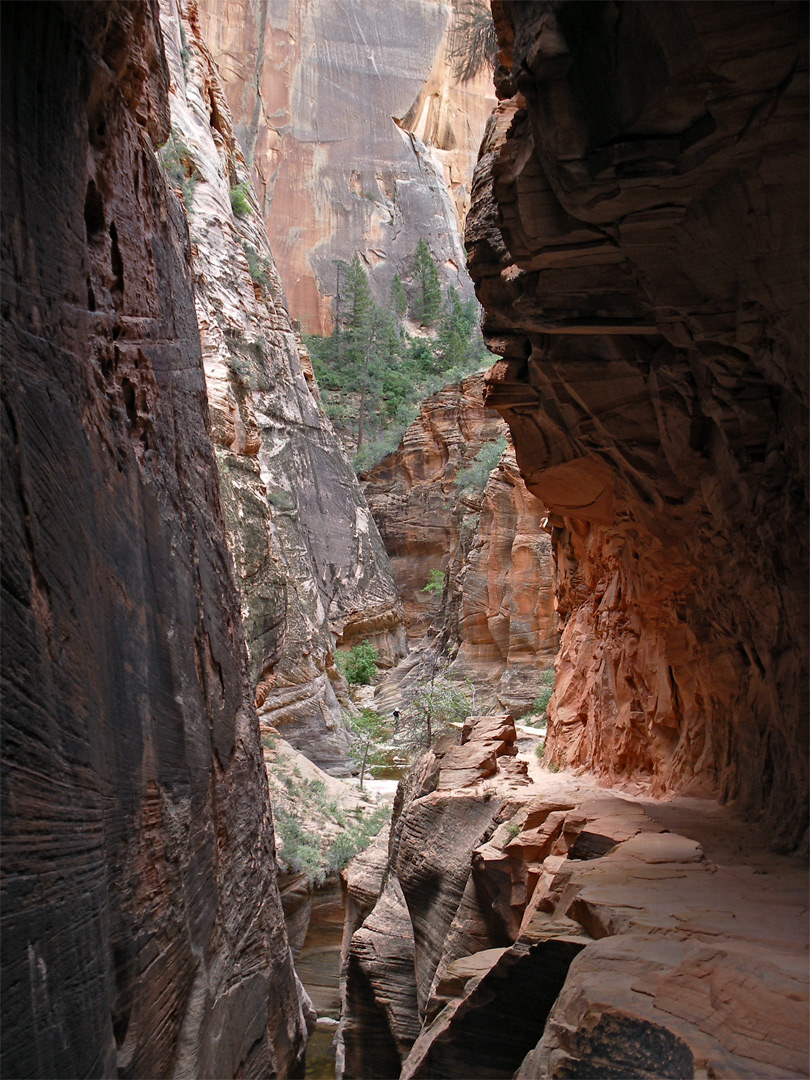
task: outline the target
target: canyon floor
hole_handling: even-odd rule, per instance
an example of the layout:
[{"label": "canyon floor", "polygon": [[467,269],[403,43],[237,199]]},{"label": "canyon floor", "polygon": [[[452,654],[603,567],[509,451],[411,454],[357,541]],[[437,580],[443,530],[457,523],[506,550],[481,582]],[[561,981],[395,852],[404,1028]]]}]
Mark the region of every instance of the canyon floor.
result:
[{"label": "canyon floor", "polygon": [[[385,878],[361,857],[347,872],[349,897],[367,895],[376,872],[377,906],[355,923],[342,1028],[346,1077],[381,1074],[380,1048],[399,1046],[403,1077],[524,1077],[604,1075],[777,1078],[808,1076],[808,865],[803,855],[778,855],[766,830],[712,800],[697,797],[651,798],[639,782],[627,791],[604,788],[591,777],[568,770],[552,772],[537,761],[531,738],[519,737],[505,717],[480,717],[467,724],[461,745],[440,744],[403,784],[401,817],[395,823]],[[370,1021],[360,986],[375,987],[375,1008],[386,1017],[387,1032]]]}]

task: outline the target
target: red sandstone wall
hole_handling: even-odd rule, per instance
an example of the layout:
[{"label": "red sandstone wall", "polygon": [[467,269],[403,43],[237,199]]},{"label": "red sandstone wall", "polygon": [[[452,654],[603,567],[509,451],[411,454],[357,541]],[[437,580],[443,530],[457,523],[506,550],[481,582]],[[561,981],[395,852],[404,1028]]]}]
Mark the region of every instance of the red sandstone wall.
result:
[{"label": "red sandstone wall", "polygon": [[765,812],[781,842],[794,844],[807,828],[807,707],[807,6],[800,4],[559,4],[493,1],[501,48],[497,109],[482,147],[466,240],[491,347],[505,358],[490,371],[487,403],[500,409],[512,430],[522,474],[552,513],[563,636],[547,753],[557,761],[586,766],[616,782],[647,776],[655,791],[713,791],[751,812]]}]

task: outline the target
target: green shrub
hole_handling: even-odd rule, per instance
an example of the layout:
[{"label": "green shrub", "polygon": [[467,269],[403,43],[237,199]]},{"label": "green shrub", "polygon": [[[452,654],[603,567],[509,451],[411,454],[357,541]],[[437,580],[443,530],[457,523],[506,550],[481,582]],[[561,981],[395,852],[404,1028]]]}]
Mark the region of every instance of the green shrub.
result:
[{"label": "green shrub", "polygon": [[173,129],[168,140],[160,149],[160,156],[163,167],[173,187],[180,189],[185,207],[188,215],[192,214],[193,195],[197,182],[196,172],[190,150],[178,132]]},{"label": "green shrub", "polygon": [[[268,284],[268,278],[269,268],[266,260],[261,257],[254,246],[246,242],[242,245],[246,258],[251,278],[256,283],[264,286]],[[233,196],[234,192],[232,189],[231,193],[233,206]]]},{"label": "green shrub", "polygon": [[507,826],[507,832],[509,840],[514,839],[522,830],[522,824],[515,822],[510,822]]},{"label": "green shrub", "polygon": [[438,569],[432,569],[429,574],[426,584],[421,591],[425,593],[441,595],[444,590],[446,578],[446,573]]},{"label": "green shrub", "polygon": [[504,436],[496,441],[485,445],[478,453],[470,465],[458,471],[456,483],[461,490],[479,494],[483,491],[491,472],[497,465],[501,458],[506,447],[506,437]]},{"label": "green shrub", "polygon": [[368,685],[376,674],[379,651],[366,639],[363,643],[353,646],[342,658],[343,671],[347,680],[351,684]]},{"label": "green shrub", "polygon": [[556,675],[555,669],[548,669],[540,674],[539,680],[543,688],[540,694],[534,701],[529,716],[544,716],[553,693]]},{"label": "green shrub", "polygon": [[247,182],[244,182],[230,189],[230,200],[233,212],[238,217],[245,217],[252,213],[252,208],[248,200],[247,195],[249,188]]}]

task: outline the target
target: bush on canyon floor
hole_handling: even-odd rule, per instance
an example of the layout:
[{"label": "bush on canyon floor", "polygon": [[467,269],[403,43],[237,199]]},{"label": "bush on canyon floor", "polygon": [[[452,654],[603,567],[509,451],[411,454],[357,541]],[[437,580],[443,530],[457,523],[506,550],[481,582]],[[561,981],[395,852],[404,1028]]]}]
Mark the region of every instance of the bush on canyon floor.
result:
[{"label": "bush on canyon floor", "polygon": [[527,715],[531,717],[537,716],[544,717],[551,697],[553,693],[556,676],[554,669],[548,669],[541,673],[539,678],[542,688],[541,693],[535,700],[531,712]]},{"label": "bush on canyon floor", "polygon": [[469,684],[463,688],[450,680],[445,670],[437,665],[432,671],[428,681],[415,684],[405,697],[400,720],[401,729],[395,739],[406,748],[415,750],[429,747],[451,724],[463,722],[472,712],[472,701],[464,691]]},{"label": "bush on canyon floor", "polygon": [[348,726],[353,734],[352,756],[360,771],[359,778],[359,786],[363,791],[365,772],[368,766],[385,764],[386,756],[380,745],[382,741],[391,736],[391,727],[383,716],[373,709],[364,706],[357,715],[344,714]]},{"label": "bush on canyon floor", "polygon": [[368,685],[376,674],[379,657],[379,651],[366,639],[360,644],[353,646],[347,653],[336,652],[335,657],[336,664],[350,684]]},{"label": "bush on canyon floor", "polygon": [[329,872],[338,872],[357,854],[366,849],[390,819],[392,811],[391,805],[381,805],[370,814],[365,816],[349,827],[332,842],[326,854],[326,867]]}]

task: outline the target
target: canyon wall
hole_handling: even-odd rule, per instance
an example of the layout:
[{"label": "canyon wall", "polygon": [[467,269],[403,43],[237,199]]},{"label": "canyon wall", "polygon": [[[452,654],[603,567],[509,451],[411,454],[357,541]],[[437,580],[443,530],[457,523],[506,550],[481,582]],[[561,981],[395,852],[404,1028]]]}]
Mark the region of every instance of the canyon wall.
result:
[{"label": "canyon wall", "polygon": [[494,100],[489,69],[465,82],[455,77],[448,53],[452,49],[453,7],[430,0],[351,0],[339,5],[321,0],[266,0],[200,0],[202,30],[222,73],[239,138],[250,165],[259,203],[292,312],[307,332],[323,333],[331,329],[337,288],[335,259],[350,260],[357,250],[365,261],[378,302],[388,303],[390,282],[397,271],[405,279],[420,235],[425,237],[438,264],[443,283],[471,296],[458,224],[469,203],[469,184],[481,136]]},{"label": "canyon wall", "polygon": [[[414,645],[430,634],[427,651],[453,661],[452,670],[475,684],[479,705],[525,711],[540,691],[539,672],[551,666],[558,647],[552,588],[551,543],[544,529],[547,512],[540,501],[528,493],[517,471],[513,450],[507,447],[490,476],[468,487],[464,477],[481,451],[505,437],[507,429],[496,413],[483,407],[483,376],[475,375],[445,387],[420,404],[420,414],[405,433],[399,447],[362,476],[364,490],[388,552],[402,601],[409,638]],[[413,655],[394,677],[407,679],[427,656]],[[432,570],[444,573],[444,587],[434,592],[423,591]]]},{"label": "canyon wall", "polygon": [[406,646],[400,606],[388,559],[356,478],[319,403],[310,363],[291,327],[287,307],[218,72],[201,34],[194,3],[186,4],[182,27],[176,3],[166,0],[162,14],[171,81],[170,105],[175,146],[180,146],[191,232],[195,298],[224,512],[239,581],[253,678],[262,722],[283,729],[286,738],[325,768],[346,770],[347,735],[340,719],[347,689],[334,664],[335,641],[348,645],[369,638],[389,665],[404,655]]},{"label": "canyon wall", "polygon": [[168,81],[156,2],[131,4],[5,4],[2,10],[3,627],[2,830],[3,1075],[11,1077],[190,1076],[237,1077],[298,1074],[306,1032],[275,877],[273,828],[233,571],[225,540],[195,311],[186,216],[166,184],[154,147],[169,138]]},{"label": "canyon wall", "polygon": [[615,783],[644,775],[656,792],[692,790],[718,794],[750,813],[764,812],[779,843],[796,844],[807,828],[808,665],[807,478],[807,7],[801,4],[551,3],[493,2],[499,36],[498,105],[482,146],[466,237],[489,345],[504,358],[489,372],[487,400],[509,423],[526,485],[549,507],[556,556],[562,640],[547,752],[553,761],[586,767]]}]

